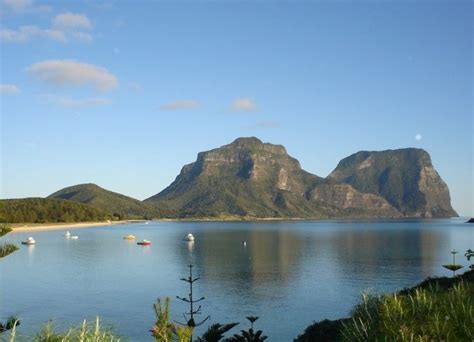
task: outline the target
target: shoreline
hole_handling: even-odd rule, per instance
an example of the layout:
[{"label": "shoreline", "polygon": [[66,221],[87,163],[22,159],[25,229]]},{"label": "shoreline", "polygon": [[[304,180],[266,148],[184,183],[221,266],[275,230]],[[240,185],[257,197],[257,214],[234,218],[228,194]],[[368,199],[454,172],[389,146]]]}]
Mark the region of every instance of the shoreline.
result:
[{"label": "shoreline", "polygon": [[[361,217],[347,218],[293,218],[273,217],[263,218],[247,217],[239,218],[235,217],[221,218],[201,217],[203,218],[164,218],[149,220],[133,220],[111,221],[84,222],[68,223],[29,223],[23,224],[21,223],[11,224],[12,232],[24,232],[43,231],[67,229],[90,228],[94,227],[113,226],[124,224],[129,224],[145,222],[190,222],[269,222],[273,221],[278,222],[289,221],[338,221],[351,222],[384,221],[397,221],[428,220],[434,220],[440,218],[365,218]],[[464,217],[458,217],[461,219]]]},{"label": "shoreline", "polygon": [[37,224],[33,223],[27,224],[16,224],[11,226],[12,230],[11,234],[18,232],[35,232],[55,230],[72,229],[87,228],[91,228],[105,226],[114,226],[124,224],[134,223],[145,222],[145,220],[127,220],[123,221],[112,221],[108,222],[106,221],[90,222],[68,223],[53,223]]}]

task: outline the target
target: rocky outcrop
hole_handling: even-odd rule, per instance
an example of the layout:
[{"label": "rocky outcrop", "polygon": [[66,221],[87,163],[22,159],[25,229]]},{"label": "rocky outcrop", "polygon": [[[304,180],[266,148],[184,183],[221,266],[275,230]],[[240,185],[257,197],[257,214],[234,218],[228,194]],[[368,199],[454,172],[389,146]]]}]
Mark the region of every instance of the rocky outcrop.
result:
[{"label": "rocky outcrop", "polygon": [[226,216],[271,217],[346,217],[350,216],[365,217],[442,217],[456,215],[450,204],[449,191],[433,167],[428,153],[422,150],[414,149],[374,152],[359,152],[341,161],[336,169],[325,179],[302,170],[299,162],[287,154],[284,146],[265,143],[256,138],[251,138],[239,138],[230,144],[208,151],[199,153],[196,161],[183,167],[180,174],[170,186],[158,194],[146,200],[147,203],[166,206],[182,216]]},{"label": "rocky outcrop", "polygon": [[457,216],[450,203],[450,197],[448,187],[440,177],[432,165],[430,156],[427,152],[421,149],[408,148],[408,149],[391,150],[372,152],[364,151],[356,153],[342,160],[335,169],[328,177],[332,181],[349,184],[359,191],[374,194],[385,199],[404,216],[415,217],[446,217]]},{"label": "rocky outcrop", "polygon": [[399,211],[391,205],[388,201],[381,197],[370,193],[362,193],[354,189],[351,185],[342,183],[326,183],[318,186],[310,193],[310,198],[316,205],[327,205],[343,209],[355,209],[365,211],[373,214],[369,216],[392,217],[400,217],[401,215]]}]

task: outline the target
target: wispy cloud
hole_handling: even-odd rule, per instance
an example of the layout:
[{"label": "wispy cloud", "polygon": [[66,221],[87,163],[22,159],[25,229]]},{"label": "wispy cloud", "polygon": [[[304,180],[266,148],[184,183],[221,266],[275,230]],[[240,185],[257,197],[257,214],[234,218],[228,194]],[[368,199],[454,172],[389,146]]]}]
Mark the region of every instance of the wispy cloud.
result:
[{"label": "wispy cloud", "polygon": [[4,28],[0,30],[0,40],[7,42],[26,42],[37,38],[48,39],[60,42],[66,42],[71,40],[88,41],[94,40],[91,32],[84,32],[84,30],[88,31],[92,29],[92,25],[89,19],[82,14],[67,13],[57,14],[53,21],[53,25],[49,28],[43,28],[33,25],[29,25],[21,26],[17,29]]},{"label": "wispy cloud", "polygon": [[36,38],[43,38],[50,39],[61,42],[66,42],[66,37],[64,32],[58,30],[50,29],[42,29],[36,26],[21,26],[18,30],[6,29],[0,29],[0,40],[8,42],[25,42],[31,39]]},{"label": "wispy cloud", "polygon": [[91,64],[82,63],[72,60],[47,60],[30,65],[26,70],[30,75],[46,83],[58,86],[91,86],[98,90],[103,91],[110,90],[118,86],[118,80],[116,76],[111,73],[105,68]]},{"label": "wispy cloud", "polygon": [[4,6],[14,10],[22,10],[31,6],[32,6],[33,2],[32,0],[2,0],[1,3]]},{"label": "wispy cloud", "polygon": [[231,106],[234,110],[245,111],[251,111],[256,110],[257,106],[255,102],[252,98],[244,97],[243,98],[239,98],[233,101]]},{"label": "wispy cloud", "polygon": [[67,12],[68,13],[63,13],[56,15],[53,21],[53,26],[65,30],[92,30],[92,25],[88,17],[82,14],[78,14]]},{"label": "wispy cloud", "polygon": [[35,5],[33,0],[0,0],[0,5],[2,9],[10,11],[19,13],[24,12],[51,12],[52,10],[51,6],[41,5]]},{"label": "wispy cloud", "polygon": [[160,109],[165,110],[176,110],[193,109],[199,107],[199,102],[198,102],[194,100],[179,100],[174,102],[163,104],[160,107]]},{"label": "wispy cloud", "polygon": [[76,108],[89,107],[108,105],[112,103],[111,99],[105,98],[91,97],[83,98],[79,98],[61,97],[53,95],[44,95],[43,97],[49,102],[60,106]]},{"label": "wispy cloud", "polygon": [[0,94],[16,94],[20,92],[19,88],[15,85],[11,84],[0,84]]}]

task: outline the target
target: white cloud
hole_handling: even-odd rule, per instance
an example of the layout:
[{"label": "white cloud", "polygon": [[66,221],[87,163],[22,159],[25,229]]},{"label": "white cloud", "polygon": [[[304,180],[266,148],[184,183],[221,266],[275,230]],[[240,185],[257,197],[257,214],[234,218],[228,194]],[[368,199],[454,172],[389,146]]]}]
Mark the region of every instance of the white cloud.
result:
[{"label": "white cloud", "polygon": [[32,0],[0,0],[1,7],[7,10],[15,12],[51,12],[52,10],[51,6],[44,5],[35,6],[34,4]]},{"label": "white cloud", "polygon": [[422,135],[418,133],[418,134],[415,135],[415,140],[420,141],[421,141],[423,137],[422,136]]},{"label": "white cloud", "polygon": [[72,60],[47,60],[30,65],[26,70],[29,74],[44,82],[58,86],[82,86],[80,85],[92,86],[98,90],[105,91],[112,89],[118,86],[118,81],[117,77],[104,68],[91,64],[82,63]]},{"label": "white cloud", "polygon": [[254,100],[250,98],[245,97],[243,98],[239,98],[233,101],[232,106],[233,109],[243,111],[251,111],[256,109],[257,108],[256,104]]},{"label": "white cloud", "polygon": [[21,26],[18,30],[4,29],[0,29],[0,40],[11,42],[24,42],[36,37],[51,39],[56,41],[65,42],[66,40],[65,34],[61,31],[56,30],[52,29],[42,29],[35,26]]},{"label": "white cloud", "polygon": [[92,25],[88,17],[82,14],[78,14],[67,12],[68,13],[63,13],[56,15],[53,21],[53,26],[60,29],[67,30],[73,30],[84,29],[88,30],[92,29]]},{"label": "white cloud", "polygon": [[102,98],[92,97],[76,99],[68,97],[60,97],[52,95],[46,95],[45,98],[48,102],[58,105],[66,107],[72,107],[76,108],[85,107],[89,107],[107,105],[111,104],[112,102],[109,98]]},{"label": "white cloud", "polygon": [[19,88],[15,85],[9,84],[0,84],[0,94],[16,94],[20,92]]},{"label": "white cloud", "polygon": [[192,100],[179,100],[177,101],[161,105],[159,109],[166,110],[171,110],[190,109],[196,108],[199,106],[199,102]]},{"label": "white cloud", "polygon": [[0,29],[0,40],[8,42],[26,42],[35,38],[49,39],[61,42],[65,42],[70,40],[89,41],[93,40],[91,33],[82,31],[92,29],[92,25],[87,17],[81,14],[65,13],[58,15],[54,18],[52,27],[44,29],[33,25],[21,26],[17,29],[7,29],[9,28]]},{"label": "white cloud", "polygon": [[32,0],[2,0],[1,3],[6,7],[16,11],[24,10],[25,9],[32,6],[33,2]]}]

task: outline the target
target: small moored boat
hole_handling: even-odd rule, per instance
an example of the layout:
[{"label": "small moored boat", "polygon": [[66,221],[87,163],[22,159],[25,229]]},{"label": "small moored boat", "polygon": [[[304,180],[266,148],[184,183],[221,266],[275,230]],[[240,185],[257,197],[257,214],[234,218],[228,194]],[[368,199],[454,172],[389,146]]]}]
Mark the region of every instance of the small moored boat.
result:
[{"label": "small moored boat", "polygon": [[189,233],[185,236],[184,240],[187,241],[194,241],[195,239],[193,235],[194,234]]},{"label": "small moored boat", "polygon": [[138,245],[146,246],[151,245],[151,241],[147,240],[144,239],[144,240],[137,242],[137,246]]},{"label": "small moored boat", "polygon": [[68,238],[71,236],[71,233],[68,231],[63,235]]},{"label": "small moored boat", "polygon": [[123,239],[130,240],[134,240],[136,237],[133,235],[129,234],[129,235],[123,237]]},{"label": "small moored boat", "polygon": [[20,242],[25,245],[34,245],[36,241],[35,241],[33,237],[27,237],[29,238],[25,241]]},{"label": "small moored boat", "polygon": [[78,239],[78,238],[77,234],[76,236],[70,236],[70,239]]}]

